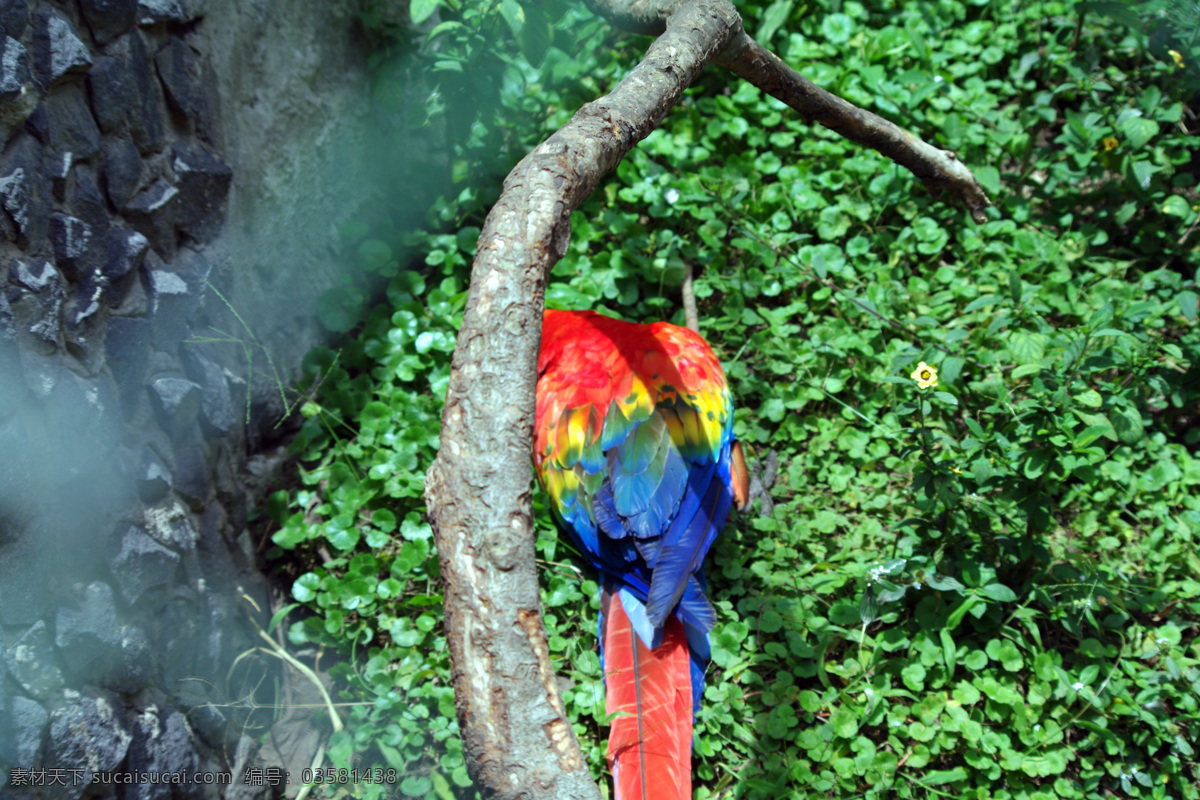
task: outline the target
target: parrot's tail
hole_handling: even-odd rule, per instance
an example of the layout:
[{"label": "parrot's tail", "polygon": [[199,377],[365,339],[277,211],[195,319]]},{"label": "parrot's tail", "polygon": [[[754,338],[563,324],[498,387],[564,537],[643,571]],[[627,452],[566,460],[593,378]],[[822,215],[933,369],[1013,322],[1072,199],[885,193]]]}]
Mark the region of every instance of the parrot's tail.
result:
[{"label": "parrot's tail", "polygon": [[609,765],[614,777],[616,800],[687,800],[691,798],[691,755],[693,716],[689,650],[683,624],[672,614],[665,622],[660,645],[652,650],[643,643],[634,630],[620,592],[606,595],[603,638],[608,714],[620,714],[612,723],[607,754]]}]

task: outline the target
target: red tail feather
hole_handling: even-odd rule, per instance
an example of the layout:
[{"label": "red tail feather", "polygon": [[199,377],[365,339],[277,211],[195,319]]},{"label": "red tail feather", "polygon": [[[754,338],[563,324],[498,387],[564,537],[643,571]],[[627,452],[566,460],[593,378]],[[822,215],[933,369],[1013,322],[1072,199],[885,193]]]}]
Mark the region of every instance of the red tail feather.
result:
[{"label": "red tail feather", "polygon": [[608,760],[614,779],[616,800],[691,800],[692,698],[687,640],[681,622],[672,614],[665,623],[662,644],[652,651],[640,641],[631,626],[618,594],[613,594],[605,616],[604,649],[608,714],[625,712],[613,721],[609,737]]}]

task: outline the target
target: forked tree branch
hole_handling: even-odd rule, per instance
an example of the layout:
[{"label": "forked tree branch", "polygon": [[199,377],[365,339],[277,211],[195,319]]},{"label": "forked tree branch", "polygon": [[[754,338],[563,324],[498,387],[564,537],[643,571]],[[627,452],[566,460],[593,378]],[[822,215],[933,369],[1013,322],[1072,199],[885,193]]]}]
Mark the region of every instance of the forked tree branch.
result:
[{"label": "forked tree branch", "polygon": [[[959,197],[976,223],[981,224],[987,220],[985,209],[992,203],[967,167],[958,161],[953,152],[936,148],[880,116],[860,108],[812,83],[752,38],[740,27],[715,62],[786,104],[806,119],[833,130],[848,139],[876,150],[912,172],[934,195],[944,192]],[[656,35],[664,30],[666,19],[684,0],[586,0],[590,10],[631,32]]]},{"label": "forked tree branch", "polygon": [[[532,526],[530,452],[534,420],[534,396],[545,284],[549,271],[568,249],[570,215],[635,144],[654,130],[707,63],[717,61],[758,84],[805,114],[900,161],[917,141],[902,132],[882,133],[876,118],[812,86],[747,37],[730,0],[591,0],[593,8],[628,29],[660,34],[637,67],[608,95],[582,107],[572,120],[523,159],[505,180],[504,191],[484,223],[473,265],[468,300],[452,363],[438,455],[428,474],[425,495],[436,538],[443,582],[447,641],[452,661],[457,714],[471,773],[488,798],[599,798],[558,693],[541,615]],[[923,144],[909,166],[925,181],[955,189],[955,180],[941,182],[928,154],[942,152]],[[834,123],[820,115],[829,106]]]},{"label": "forked tree branch", "polygon": [[453,358],[438,455],[426,478],[426,501],[435,532],[443,581],[447,640],[452,660],[457,713],[471,774],[489,798],[599,798],[598,789],[581,754],[557,690],[541,613],[532,530],[530,452],[534,419],[534,394],[546,275],[568,248],[570,215],[635,144],[651,132],[741,23],[728,0],[693,0],[679,9],[641,62],[610,94],[581,108],[571,121],[521,161],[505,180],[504,191],[484,222],[473,267],[467,305]]},{"label": "forked tree branch", "polygon": [[814,84],[744,33],[719,57],[718,63],[785,103],[807,119],[814,121],[855,142],[871,147],[912,172],[934,195],[945,192],[956,196],[964,203],[976,224],[987,222],[986,207],[992,203],[969,169],[959,161],[953,152],[938,149],[876,114],[860,108]]}]

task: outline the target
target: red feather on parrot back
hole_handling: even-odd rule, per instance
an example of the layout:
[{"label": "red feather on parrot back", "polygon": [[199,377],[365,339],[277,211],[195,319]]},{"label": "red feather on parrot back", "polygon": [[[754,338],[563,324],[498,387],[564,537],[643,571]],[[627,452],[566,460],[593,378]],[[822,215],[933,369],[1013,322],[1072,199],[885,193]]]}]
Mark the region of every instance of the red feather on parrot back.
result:
[{"label": "red feather on parrot back", "polygon": [[616,797],[661,800],[691,799],[691,748],[693,712],[688,647],[682,624],[672,616],[665,626],[661,646],[652,650],[640,642],[624,610],[619,594],[612,596],[605,613],[607,620],[603,648],[605,653],[606,709],[609,714],[621,713],[611,724],[608,748],[608,762],[614,777]]},{"label": "red feather on parrot back", "polygon": [[558,519],[584,557],[602,574],[600,637],[609,712],[619,714],[612,722],[608,753],[617,800],[683,800],[691,796],[690,764],[694,711],[702,693],[716,613],[704,594],[703,561],[744,482],[735,463],[732,401],[720,363],[704,339],[691,330],[662,322],[644,325],[623,322],[591,312],[547,311],[544,316],[536,407],[534,466]]}]

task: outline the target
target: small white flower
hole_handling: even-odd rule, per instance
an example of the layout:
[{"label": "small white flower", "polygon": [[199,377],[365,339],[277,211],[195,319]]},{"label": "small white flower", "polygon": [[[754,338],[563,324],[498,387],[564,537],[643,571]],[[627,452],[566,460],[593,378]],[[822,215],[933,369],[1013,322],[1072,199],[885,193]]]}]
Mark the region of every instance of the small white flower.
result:
[{"label": "small white flower", "polygon": [[936,388],[938,384],[937,368],[928,364],[922,360],[910,376],[917,384],[919,389]]},{"label": "small white flower", "polygon": [[1077,682],[1072,685],[1072,689],[1077,692],[1078,692],[1085,688],[1083,682]]},{"label": "small white flower", "polygon": [[1033,731],[1037,732],[1041,730],[1041,728],[1040,724],[1033,726]]},{"label": "small white flower", "polygon": [[664,194],[664,198],[668,204],[674,204],[680,197],[680,193],[678,189],[671,187],[666,190]]}]

